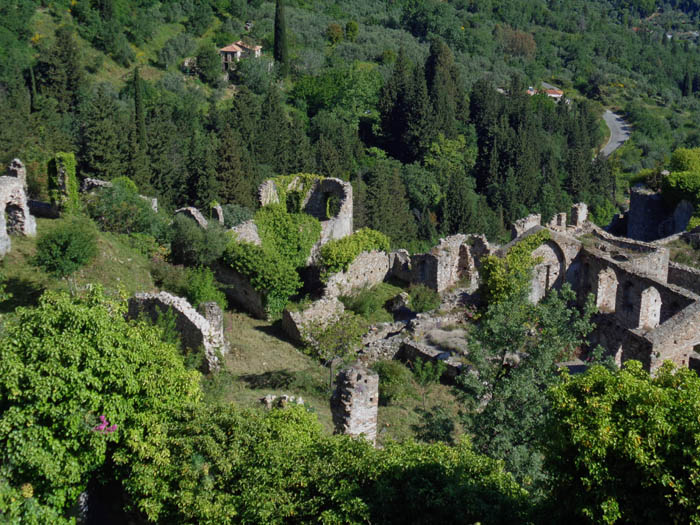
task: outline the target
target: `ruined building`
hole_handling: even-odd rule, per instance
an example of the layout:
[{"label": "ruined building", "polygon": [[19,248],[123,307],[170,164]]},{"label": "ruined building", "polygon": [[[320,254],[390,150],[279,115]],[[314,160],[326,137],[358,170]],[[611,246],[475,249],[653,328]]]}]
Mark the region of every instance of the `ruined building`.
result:
[{"label": "ruined building", "polygon": [[[532,283],[531,300],[538,301],[550,288],[558,288],[565,282],[570,283],[582,305],[589,293],[593,294],[599,311],[594,320],[597,326],[590,339],[591,346],[600,344],[612,354],[618,364],[630,359],[640,360],[648,371],[654,372],[666,359],[680,366],[688,366],[694,358],[695,349],[700,342],[700,271],[669,261],[669,250],[660,243],[650,243],[612,236],[586,220],[585,205],[576,205],[572,211],[573,225],[563,225],[557,216],[546,226],[552,238],[535,250],[532,254],[542,260],[535,268]],[[530,216],[525,231],[515,229],[516,236],[511,245],[543,229],[537,216]],[[509,244],[500,250],[508,250]]]},{"label": "ruined building", "polygon": [[20,159],[14,159],[8,166],[6,174],[0,177],[0,205],[1,209],[0,224],[0,257],[10,251],[11,245],[10,235],[27,235],[32,236],[36,234],[36,224],[35,219],[30,213],[26,189],[26,170]]},{"label": "ruined building", "polygon": [[330,403],[336,433],[354,436],[363,436],[374,445],[376,443],[379,388],[379,378],[377,373],[360,364],[360,362],[338,372],[336,388]]}]

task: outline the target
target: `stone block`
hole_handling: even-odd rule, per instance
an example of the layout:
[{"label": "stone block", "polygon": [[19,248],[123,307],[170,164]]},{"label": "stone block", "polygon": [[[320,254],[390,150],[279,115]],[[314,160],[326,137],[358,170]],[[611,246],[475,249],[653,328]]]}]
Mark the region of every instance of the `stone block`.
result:
[{"label": "stone block", "polygon": [[335,390],[331,399],[331,409],[336,433],[363,437],[373,444],[376,444],[379,389],[379,377],[377,373],[358,363],[338,372]]}]

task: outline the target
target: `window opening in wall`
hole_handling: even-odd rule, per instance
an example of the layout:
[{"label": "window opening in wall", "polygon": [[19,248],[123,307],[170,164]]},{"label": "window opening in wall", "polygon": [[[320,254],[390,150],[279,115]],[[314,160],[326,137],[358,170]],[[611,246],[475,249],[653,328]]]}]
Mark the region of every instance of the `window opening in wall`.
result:
[{"label": "window opening in wall", "polygon": [[629,311],[633,310],[634,306],[632,299],[633,283],[628,281],[624,284],[623,291],[623,308]]},{"label": "window opening in wall", "polygon": [[325,207],[326,219],[330,219],[335,217],[340,213],[341,202],[340,198],[337,194],[333,193],[325,193],[324,196]]}]

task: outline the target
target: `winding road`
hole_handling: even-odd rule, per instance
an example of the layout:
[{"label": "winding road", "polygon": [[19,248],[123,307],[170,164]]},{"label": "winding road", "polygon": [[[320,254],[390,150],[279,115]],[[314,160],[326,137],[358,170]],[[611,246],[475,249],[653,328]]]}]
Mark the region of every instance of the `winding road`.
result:
[{"label": "winding road", "polygon": [[616,114],[609,110],[606,110],[603,117],[611,133],[610,137],[607,143],[600,152],[600,155],[607,157],[611,154],[629,139],[631,131],[631,127],[621,116]]}]

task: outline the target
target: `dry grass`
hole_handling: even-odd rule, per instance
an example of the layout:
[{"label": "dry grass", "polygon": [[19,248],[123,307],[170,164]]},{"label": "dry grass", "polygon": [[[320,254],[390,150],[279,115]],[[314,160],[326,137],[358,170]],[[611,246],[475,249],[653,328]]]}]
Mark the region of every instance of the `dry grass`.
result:
[{"label": "dry grass", "polygon": [[670,251],[670,259],[677,263],[698,268],[700,268],[700,250],[696,250],[692,246],[682,239],[678,239],[671,242],[666,245]]}]

